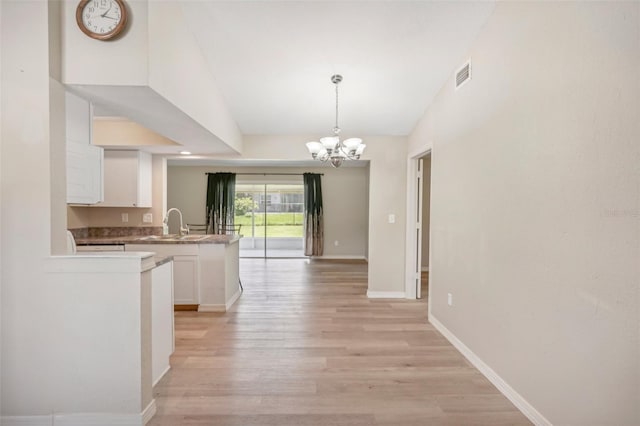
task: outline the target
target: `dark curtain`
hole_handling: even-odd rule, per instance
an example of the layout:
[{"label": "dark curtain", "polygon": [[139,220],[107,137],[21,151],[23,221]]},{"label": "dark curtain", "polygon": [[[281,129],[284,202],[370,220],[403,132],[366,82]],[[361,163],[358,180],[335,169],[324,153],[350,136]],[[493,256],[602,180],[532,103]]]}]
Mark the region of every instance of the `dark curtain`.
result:
[{"label": "dark curtain", "polygon": [[207,233],[212,234],[217,234],[221,233],[221,228],[225,228],[234,224],[234,213],[235,183],[236,173],[208,173],[206,205],[206,215]]},{"label": "dark curtain", "polygon": [[305,203],[304,218],[305,240],[305,256],[319,256],[323,254],[324,237],[323,224],[323,206],[321,184],[321,174],[303,173],[304,185],[304,197]]}]

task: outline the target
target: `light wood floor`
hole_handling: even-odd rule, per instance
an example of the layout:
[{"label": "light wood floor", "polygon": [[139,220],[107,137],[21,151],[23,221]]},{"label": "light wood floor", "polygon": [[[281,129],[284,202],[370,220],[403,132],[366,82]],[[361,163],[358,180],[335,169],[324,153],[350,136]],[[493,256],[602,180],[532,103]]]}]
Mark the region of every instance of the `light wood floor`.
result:
[{"label": "light wood floor", "polygon": [[452,425],[529,425],[529,421],[447,342],[427,321],[426,298],[419,301],[391,300],[370,300],[366,298],[367,264],[295,259],[242,259],[241,274],[245,291],[237,304],[226,314],[176,312],[176,351],[171,361],[172,369],[154,389],[158,411],[149,426],[223,425],[246,426],[399,426]]}]

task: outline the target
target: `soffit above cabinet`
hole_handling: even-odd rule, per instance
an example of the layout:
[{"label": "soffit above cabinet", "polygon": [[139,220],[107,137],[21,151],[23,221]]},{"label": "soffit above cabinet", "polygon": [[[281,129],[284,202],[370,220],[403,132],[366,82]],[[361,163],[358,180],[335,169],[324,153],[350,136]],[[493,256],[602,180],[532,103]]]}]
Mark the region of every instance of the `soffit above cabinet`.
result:
[{"label": "soffit above cabinet", "polygon": [[93,139],[92,144],[96,146],[100,146],[104,148],[130,149],[138,149],[149,152],[163,151],[167,147],[171,147],[180,149],[184,149],[181,145],[168,138],[167,138],[132,121],[121,117],[94,117],[93,124]]}]

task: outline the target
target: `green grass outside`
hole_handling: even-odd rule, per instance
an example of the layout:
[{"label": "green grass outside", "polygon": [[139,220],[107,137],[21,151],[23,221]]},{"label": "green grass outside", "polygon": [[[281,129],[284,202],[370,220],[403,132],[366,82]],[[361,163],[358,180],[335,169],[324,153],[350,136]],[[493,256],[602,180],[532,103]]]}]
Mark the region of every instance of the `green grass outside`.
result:
[{"label": "green grass outside", "polygon": [[[303,237],[303,213],[267,213],[268,237]],[[243,216],[236,216],[234,220],[236,225],[242,225],[241,234],[245,237],[252,237],[252,220],[251,216]],[[265,232],[264,219],[265,215],[261,213],[255,213],[255,237],[265,237]]]}]

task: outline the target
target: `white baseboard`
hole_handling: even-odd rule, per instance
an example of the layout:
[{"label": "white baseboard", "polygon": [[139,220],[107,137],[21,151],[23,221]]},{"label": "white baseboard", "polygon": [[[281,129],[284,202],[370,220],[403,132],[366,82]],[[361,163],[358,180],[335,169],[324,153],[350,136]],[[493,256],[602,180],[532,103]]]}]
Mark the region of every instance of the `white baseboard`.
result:
[{"label": "white baseboard", "polygon": [[450,331],[429,312],[428,318],[430,323],[472,364],[506,397],[535,425],[540,426],[552,426],[552,423],[548,420],[539,412],[515,390],[490,367],[484,362]]},{"label": "white baseboard", "polygon": [[0,424],[3,426],[52,426],[52,416],[48,415],[44,416],[2,416],[0,419]]},{"label": "white baseboard", "polygon": [[234,295],[226,302],[225,307],[225,311],[229,310],[234,303],[239,299],[241,295],[241,291],[239,287],[238,289]]},{"label": "white baseboard", "polygon": [[54,415],[32,416],[6,416],[0,417],[0,424],[3,426],[144,426],[156,413],[156,404],[154,398],[141,414],[91,413],[55,414]]},{"label": "white baseboard", "polygon": [[198,312],[226,312],[226,306],[223,304],[199,304],[198,308]]},{"label": "white baseboard", "polygon": [[170,364],[169,366],[168,364],[166,368],[154,382],[152,385],[152,387],[155,387],[157,384],[171,368]]},{"label": "white baseboard", "polygon": [[406,293],[401,291],[375,291],[367,290],[367,297],[369,298],[376,299],[380,298],[399,299],[406,299]]},{"label": "white baseboard", "polygon": [[198,308],[198,312],[225,312],[240,298],[241,292],[239,287],[235,294],[224,304],[199,304]]},{"label": "white baseboard", "polygon": [[367,261],[366,257],[362,256],[344,255],[324,255],[322,256],[310,256],[311,259],[318,260],[360,260]]},{"label": "white baseboard", "polygon": [[[146,425],[152,418],[156,413],[157,409],[156,403],[155,399],[152,399],[152,400],[144,410],[143,409],[142,416],[142,425]],[[168,372],[169,368],[167,368]]]}]

